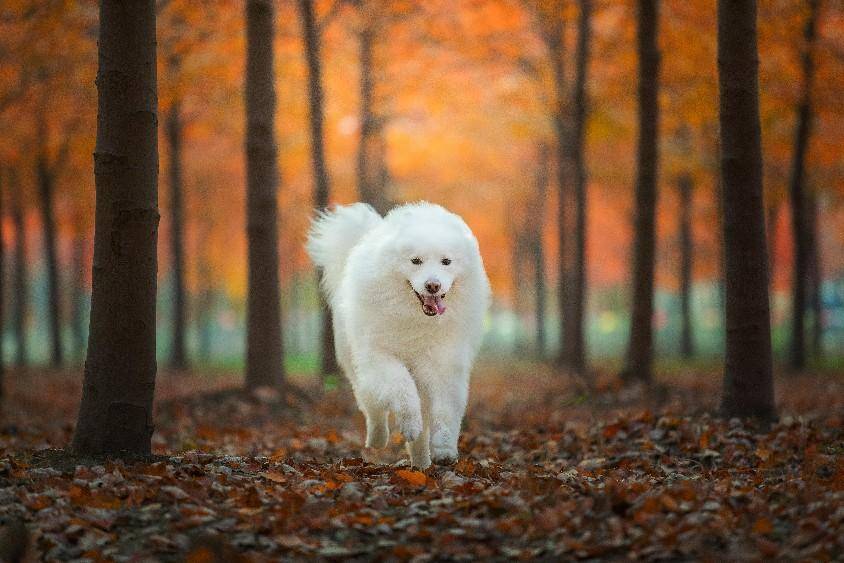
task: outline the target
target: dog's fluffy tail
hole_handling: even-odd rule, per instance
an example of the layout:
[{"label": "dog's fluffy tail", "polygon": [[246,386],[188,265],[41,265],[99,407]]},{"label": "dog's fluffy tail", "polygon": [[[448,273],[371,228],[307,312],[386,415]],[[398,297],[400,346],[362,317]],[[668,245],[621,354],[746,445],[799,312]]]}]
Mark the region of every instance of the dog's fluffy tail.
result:
[{"label": "dog's fluffy tail", "polygon": [[328,297],[329,303],[333,303],[333,297],[340,283],[347,258],[352,249],[366,233],[373,229],[382,221],[382,217],[368,204],[357,203],[346,206],[338,206],[331,210],[319,213],[312,223],[306,245],[307,252],[316,266],[322,269],[322,283]]}]

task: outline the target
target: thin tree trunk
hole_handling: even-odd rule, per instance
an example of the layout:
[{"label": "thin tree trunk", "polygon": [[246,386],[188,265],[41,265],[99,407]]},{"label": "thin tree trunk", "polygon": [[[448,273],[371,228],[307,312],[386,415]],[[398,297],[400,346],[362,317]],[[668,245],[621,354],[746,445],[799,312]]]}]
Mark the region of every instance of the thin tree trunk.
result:
[{"label": "thin tree trunk", "polygon": [[0,397],[4,395],[5,372],[5,367],[3,349],[3,339],[5,324],[4,322],[5,318],[5,251],[4,222],[4,199],[5,183],[4,168],[0,165]]},{"label": "thin tree trunk", "polygon": [[270,0],[246,0],[247,55],[245,91],[246,105],[247,205],[249,282],[247,310],[247,334],[246,387],[252,389],[263,386],[281,386],[284,382],[284,373],[282,345],[278,240],[278,207],[277,200],[278,178],[277,149],[274,126],[275,122],[276,98],[274,84],[274,2]]},{"label": "thin tree trunk", "polygon": [[658,0],[638,0],[638,81],[639,127],[635,211],[635,232],[633,266],[633,281],[634,287],[627,364],[625,374],[627,378],[650,382],[652,378],[653,348],[653,333],[652,320],[654,308],[655,230],[655,211],[657,199],[658,155],[658,80],[660,57],[657,42],[658,16]]},{"label": "thin tree trunk", "polygon": [[373,110],[373,95],[374,89],[373,72],[373,52],[375,37],[375,30],[372,23],[367,22],[359,34],[360,96],[359,120],[360,126],[360,137],[357,154],[357,161],[356,170],[358,194],[361,201],[368,203],[381,213],[386,212],[384,194],[378,192],[378,188],[376,180],[377,172],[377,136],[379,132],[379,124]]},{"label": "thin tree trunk", "polygon": [[694,356],[693,327],[691,305],[691,298],[694,246],[692,232],[692,200],[693,180],[690,174],[681,174],[678,180],[678,188],[680,199],[680,247],[681,251],[680,270],[681,326],[680,353],[682,357],[689,360]]},{"label": "thin tree trunk", "polygon": [[15,362],[18,367],[24,367],[29,363],[26,328],[26,321],[28,313],[28,281],[26,247],[26,231],[21,191],[17,176],[14,170],[10,170],[9,183],[11,187],[11,213],[15,231],[15,259],[13,275],[13,296],[14,310],[12,320],[16,343],[16,355]]},{"label": "thin tree trunk", "polygon": [[726,272],[726,351],[722,412],[727,416],[757,417],[768,420],[775,417],[772,369],[768,271],[762,179],[762,160],[758,89],[758,60],[755,0],[718,0],[718,62],[719,76],[724,248]]},{"label": "thin tree trunk", "polygon": [[522,225],[518,223],[510,223],[511,258],[512,264],[510,269],[513,292],[513,311],[515,319],[514,352],[516,355],[521,356],[525,354],[526,350],[523,321],[524,316],[523,281],[522,277],[524,261],[524,238]]},{"label": "thin tree trunk", "polygon": [[572,325],[573,317],[570,310],[570,297],[568,260],[568,229],[567,212],[569,192],[566,188],[569,178],[569,165],[570,143],[568,127],[567,102],[564,61],[565,47],[565,28],[561,15],[555,20],[547,38],[547,43],[552,69],[554,89],[556,99],[553,119],[556,149],[557,193],[558,198],[557,221],[558,255],[558,274],[557,278],[558,308],[561,330],[560,345],[556,363],[560,366],[568,365],[572,348],[571,341],[574,331]]},{"label": "thin tree trunk", "polygon": [[156,74],[156,21],[154,0],[127,2],[117,0],[102,0],[100,4],[97,138],[94,158],[96,191],[93,285],[89,339],[82,398],[72,448],[79,454],[149,454],[153,423],[152,407],[156,370],[156,314],[158,213],[157,83]]},{"label": "thin tree trunk", "polygon": [[[314,182],[314,205],[317,210],[324,210],[329,206],[330,190],[330,180],[325,158],[324,139],[324,100],[322,82],[322,76],[320,34],[314,13],[314,0],[299,0],[299,7],[303,32],[306,61],[308,70],[308,88],[310,117],[309,121],[311,134],[311,154]],[[331,313],[324,296],[320,293],[320,361],[319,372],[325,375],[339,372],[335,352]]]},{"label": "thin tree trunk", "polygon": [[586,127],[588,112],[588,103],[586,87],[589,56],[592,6],[592,0],[580,0],[580,11],[578,27],[578,42],[576,58],[576,72],[574,98],[574,127],[572,143],[573,152],[572,156],[574,177],[575,215],[574,237],[575,255],[572,267],[572,305],[570,313],[572,317],[569,360],[572,368],[582,374],[586,368],[585,314],[587,298],[587,263],[586,245],[587,229],[587,176],[585,156]]},{"label": "thin tree trunk", "polygon": [[793,370],[801,370],[805,368],[806,361],[805,330],[804,326],[810,262],[810,235],[807,224],[804,182],[806,156],[808,149],[813,117],[811,93],[814,75],[814,65],[812,54],[816,36],[816,24],[819,7],[819,0],[809,0],[810,13],[805,26],[802,59],[802,94],[798,109],[798,114],[790,182],[790,196],[792,212],[792,233],[794,244],[794,268],[792,282],[792,331],[790,365]]},{"label": "thin tree trunk", "polygon": [[186,336],[186,307],[184,240],[184,188],[182,168],[182,143],[184,129],[181,114],[181,100],[175,99],[169,109],[166,120],[166,135],[169,151],[169,174],[171,226],[170,239],[173,285],[172,336],[170,360],[170,368],[180,371],[186,370],[188,366],[185,340]]},{"label": "thin tree trunk", "polygon": [[806,197],[807,205],[807,217],[810,240],[810,257],[809,274],[811,281],[810,292],[810,307],[812,311],[812,351],[815,358],[819,359],[823,357],[823,307],[822,298],[823,268],[820,233],[818,226],[819,203],[815,193],[808,192]]},{"label": "thin tree trunk", "polygon": [[59,368],[63,363],[63,353],[61,331],[61,306],[60,287],[56,241],[56,220],[54,210],[54,194],[55,178],[54,173],[50,166],[47,153],[48,135],[45,112],[46,108],[40,107],[36,118],[38,123],[37,127],[38,149],[36,160],[36,172],[41,216],[48,287],[48,312],[52,367]]},{"label": "thin tree trunk", "polygon": [[546,339],[546,309],[545,256],[543,243],[544,225],[544,207],[547,197],[548,172],[549,160],[548,148],[544,143],[539,146],[536,176],[536,184],[535,203],[531,219],[532,226],[532,250],[534,277],[535,299],[535,315],[536,353],[539,358],[544,358],[547,348]]},{"label": "thin tree trunk", "polygon": [[71,308],[71,324],[74,346],[73,356],[76,361],[83,359],[87,337],[84,319],[84,311],[86,298],[85,275],[87,248],[87,243],[82,229],[78,229],[73,244],[73,292]]}]

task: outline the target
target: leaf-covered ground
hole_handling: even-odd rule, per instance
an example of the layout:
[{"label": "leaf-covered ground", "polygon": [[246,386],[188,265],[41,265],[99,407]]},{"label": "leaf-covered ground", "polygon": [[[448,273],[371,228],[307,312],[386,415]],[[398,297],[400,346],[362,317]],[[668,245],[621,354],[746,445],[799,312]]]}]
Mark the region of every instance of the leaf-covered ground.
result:
[{"label": "leaf-covered ground", "polygon": [[597,559],[840,559],[844,550],[844,375],[806,376],[778,379],[779,422],[767,431],[735,420],[721,420],[711,415],[718,401],[718,375],[703,371],[665,375],[661,392],[624,387],[608,376],[600,378],[596,394],[582,394],[568,377],[528,365],[478,366],[461,446],[461,460],[453,467],[433,467],[423,473],[407,467],[398,444],[388,453],[361,452],[362,421],[346,388],[319,394],[302,379],[295,382],[305,393],[243,395],[225,390],[238,381],[232,377],[159,375],[154,459],[131,462],[76,459],[57,451],[70,440],[80,388],[77,373],[13,372],[7,376],[9,391],[0,413],[0,520],[6,523],[0,534],[0,558],[26,546],[26,560],[118,560],[259,561],[281,559]]}]

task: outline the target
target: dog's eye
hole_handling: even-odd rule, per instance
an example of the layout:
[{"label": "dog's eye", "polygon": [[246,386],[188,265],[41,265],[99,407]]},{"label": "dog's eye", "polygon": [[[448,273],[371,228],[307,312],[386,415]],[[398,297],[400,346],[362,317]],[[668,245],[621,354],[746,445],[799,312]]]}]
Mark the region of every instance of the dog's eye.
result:
[{"label": "dog's eye", "polygon": [[415,265],[420,265],[423,263],[422,259],[418,257],[415,257],[411,259],[411,263]]},{"label": "dog's eye", "polygon": [[441,264],[445,266],[447,266],[451,264],[451,259],[447,258],[443,258],[441,261]]}]

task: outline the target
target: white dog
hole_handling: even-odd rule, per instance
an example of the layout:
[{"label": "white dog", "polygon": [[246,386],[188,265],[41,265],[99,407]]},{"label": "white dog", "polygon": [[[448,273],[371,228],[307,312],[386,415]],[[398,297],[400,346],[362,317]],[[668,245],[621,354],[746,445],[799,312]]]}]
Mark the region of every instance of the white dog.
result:
[{"label": "white dog", "polygon": [[414,466],[426,469],[433,462],[448,463],[455,461],[461,423],[467,403],[470,370],[482,339],[482,323],[489,304],[490,289],[476,238],[462,219],[439,206],[423,202],[397,207],[382,218],[371,206],[359,203],[321,214],[313,223],[307,245],[308,254],[323,273],[323,283],[333,314],[337,359],[351,383],[358,405],[366,419],[366,447],[385,448],[389,439],[389,414],[393,415]]}]

